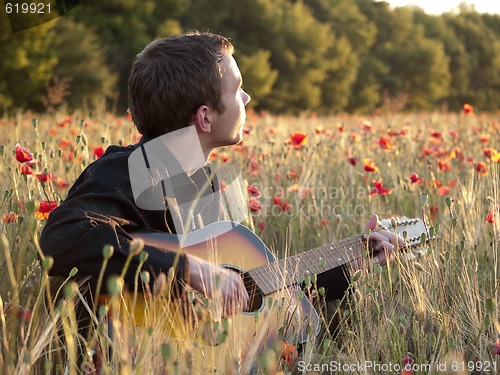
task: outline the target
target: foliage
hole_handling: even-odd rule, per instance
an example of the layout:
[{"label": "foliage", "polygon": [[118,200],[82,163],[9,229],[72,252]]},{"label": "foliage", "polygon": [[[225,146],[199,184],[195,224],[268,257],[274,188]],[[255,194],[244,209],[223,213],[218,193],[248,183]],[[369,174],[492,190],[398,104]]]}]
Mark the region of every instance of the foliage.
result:
[{"label": "foliage", "polygon": [[[127,108],[127,82],[133,58],[145,45],[156,37],[197,30],[218,33],[230,37],[234,45],[249,94],[254,98],[250,106],[257,110],[269,110],[276,113],[300,113],[306,111],[329,114],[345,111],[367,113],[381,107],[389,111],[397,107],[407,110],[459,109],[462,103],[467,102],[481,109],[494,111],[500,108],[500,15],[482,14],[463,4],[456,12],[430,16],[418,7],[390,7],[388,3],[374,0],[243,0],[236,2],[228,0],[121,0],[103,1],[89,0],[81,3],[57,21],[14,34],[9,31],[8,22],[3,22],[0,31],[4,58],[0,63],[0,110],[31,109],[42,111],[51,105],[51,101],[62,95],[61,103],[73,108],[84,101],[91,107],[99,92],[108,98],[107,105],[122,114]],[[91,62],[93,69],[82,72],[83,61]],[[59,48],[61,43],[78,44],[79,48]],[[63,80],[63,76],[75,76],[73,81]]]},{"label": "foliage", "polygon": [[118,74],[112,72],[106,64],[104,51],[100,45],[97,36],[93,30],[83,24],[74,22],[71,17],[61,17],[54,28],[55,36],[50,48],[58,52],[59,61],[53,68],[53,79],[68,79],[68,98],[64,101],[72,111],[82,108],[99,108],[101,104],[115,95],[115,86]]}]

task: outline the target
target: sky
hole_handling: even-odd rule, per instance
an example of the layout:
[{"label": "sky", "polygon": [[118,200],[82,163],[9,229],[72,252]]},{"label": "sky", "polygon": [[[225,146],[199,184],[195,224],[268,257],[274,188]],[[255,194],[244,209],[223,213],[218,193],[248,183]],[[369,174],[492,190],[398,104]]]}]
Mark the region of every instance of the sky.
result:
[{"label": "sky", "polygon": [[[438,14],[449,11],[460,4],[463,0],[384,0],[390,3],[392,7],[403,6],[410,4],[413,4],[423,8],[426,13],[431,14]],[[477,11],[483,13],[493,13],[500,14],[500,0],[466,0],[465,3],[475,5]]]}]

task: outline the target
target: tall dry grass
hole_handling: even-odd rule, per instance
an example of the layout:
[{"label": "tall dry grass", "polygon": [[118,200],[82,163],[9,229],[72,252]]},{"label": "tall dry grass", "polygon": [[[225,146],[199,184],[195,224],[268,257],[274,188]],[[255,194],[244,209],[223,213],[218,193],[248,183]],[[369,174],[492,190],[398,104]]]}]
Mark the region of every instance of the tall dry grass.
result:
[{"label": "tall dry grass", "polygon": [[[383,217],[398,215],[421,217],[440,236],[412,260],[400,256],[386,268],[375,267],[359,276],[341,303],[320,307],[319,313],[326,327],[332,318],[339,323],[305,342],[296,360],[284,361],[282,344],[242,353],[238,319],[218,319],[217,335],[224,335],[226,357],[213,353],[199,337],[200,328],[211,320],[192,302],[194,324],[176,319],[177,308],[169,303],[167,278],[157,287],[161,290],[136,296],[135,304],[146,307],[142,324],[138,324],[132,311],[124,309],[121,279],[102,280],[103,290],[110,284],[112,297],[99,309],[87,306],[93,320],[85,335],[79,332],[74,306],[83,299],[75,280],[76,267],[61,286],[47,276],[54,260],[43,258],[37,241],[44,224],[39,202],[53,201],[60,205],[76,176],[110,144],[132,144],[139,139],[129,120],[105,114],[84,118],[64,115],[38,116],[27,113],[0,120],[1,169],[0,175],[4,192],[0,205],[1,230],[0,283],[0,367],[4,374],[91,373],[98,360],[101,373],[210,373],[249,373],[308,372],[401,373],[402,360],[408,354],[419,373],[478,370],[487,373],[497,372],[496,357],[492,352],[499,334],[498,317],[499,184],[500,164],[485,156],[484,149],[499,147],[499,115],[488,114],[440,113],[327,117],[278,117],[265,114],[249,114],[244,144],[216,151],[213,162],[229,162],[239,165],[248,184],[258,189],[261,208],[254,211],[248,224],[280,258],[361,232],[372,211]],[[22,174],[15,153],[16,142],[31,151],[36,162],[31,166],[32,175]],[[270,302],[268,312],[255,320],[265,322],[273,315],[283,314],[283,306]],[[369,194],[374,188],[373,180],[383,180],[383,187],[393,190],[390,195]],[[289,135],[302,131],[308,135],[304,144],[294,148]],[[366,172],[363,160],[370,159],[379,169],[375,172]],[[262,336],[271,334],[264,324],[256,331]],[[411,173],[423,179],[422,184],[412,182]],[[313,284],[309,294],[323,295]],[[36,175],[49,175],[48,181],[40,182]],[[138,283],[150,275],[138,274]]]}]

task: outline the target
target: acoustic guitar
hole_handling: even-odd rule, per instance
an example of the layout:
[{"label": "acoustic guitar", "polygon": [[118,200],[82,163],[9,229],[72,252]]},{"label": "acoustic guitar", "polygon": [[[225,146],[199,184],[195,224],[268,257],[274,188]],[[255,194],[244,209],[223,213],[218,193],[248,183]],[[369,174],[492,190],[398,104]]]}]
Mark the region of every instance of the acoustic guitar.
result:
[{"label": "acoustic guitar", "polygon": [[[179,343],[192,343],[200,355],[191,357],[201,359],[202,363],[195,364],[210,370],[216,369],[217,373],[249,373],[257,355],[263,348],[276,342],[285,341],[296,344],[316,336],[320,327],[318,315],[312,305],[309,293],[298,288],[314,276],[344,266],[366,255],[368,245],[363,233],[278,260],[260,239],[246,227],[232,222],[217,222],[188,235],[190,239],[185,243],[177,235],[138,230],[131,235],[135,238],[142,238],[144,243],[167,249],[191,254],[240,273],[250,297],[248,310],[223,320],[221,307],[215,296],[211,301],[199,299],[193,294],[189,301],[170,310],[170,336]],[[394,231],[406,239],[405,248],[421,244],[428,240],[429,235],[425,225],[420,219],[408,219],[403,217],[394,221],[388,219],[378,222],[384,229]],[[200,305],[207,310],[206,315],[196,310]]]}]

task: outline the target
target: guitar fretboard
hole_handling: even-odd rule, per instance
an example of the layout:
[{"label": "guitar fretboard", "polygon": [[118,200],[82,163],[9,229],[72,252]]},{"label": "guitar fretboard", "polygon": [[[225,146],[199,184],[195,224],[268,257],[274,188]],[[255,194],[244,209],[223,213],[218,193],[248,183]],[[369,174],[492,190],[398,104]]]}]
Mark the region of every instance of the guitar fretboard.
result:
[{"label": "guitar fretboard", "polygon": [[297,283],[300,278],[304,278],[316,274],[320,274],[352,262],[354,260],[360,258],[363,247],[366,243],[363,239],[364,234],[361,234],[312,249],[308,251],[267,264],[261,266],[248,271],[249,275],[261,290],[264,295],[267,295]]}]

